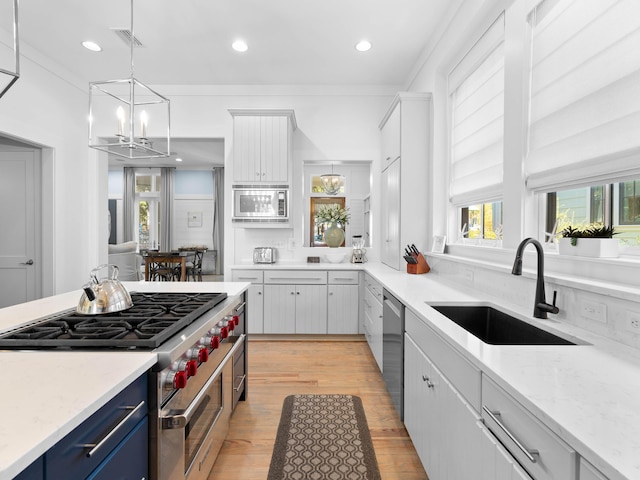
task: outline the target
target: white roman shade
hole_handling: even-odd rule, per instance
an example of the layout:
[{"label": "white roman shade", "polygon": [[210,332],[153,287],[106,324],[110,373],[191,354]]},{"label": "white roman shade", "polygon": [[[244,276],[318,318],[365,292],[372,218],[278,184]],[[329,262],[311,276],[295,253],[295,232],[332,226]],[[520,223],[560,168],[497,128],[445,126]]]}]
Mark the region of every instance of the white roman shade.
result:
[{"label": "white roman shade", "polygon": [[610,182],[640,177],[640,0],[545,0],[530,15],[531,33],[531,67],[529,143],[525,167],[528,188],[541,192]]},{"label": "white roman shade", "polygon": [[503,167],[504,107],[504,14],[502,14],[474,45],[449,74],[448,85],[452,111],[451,148],[450,159],[450,198],[453,205],[462,206],[498,200],[502,197]]}]

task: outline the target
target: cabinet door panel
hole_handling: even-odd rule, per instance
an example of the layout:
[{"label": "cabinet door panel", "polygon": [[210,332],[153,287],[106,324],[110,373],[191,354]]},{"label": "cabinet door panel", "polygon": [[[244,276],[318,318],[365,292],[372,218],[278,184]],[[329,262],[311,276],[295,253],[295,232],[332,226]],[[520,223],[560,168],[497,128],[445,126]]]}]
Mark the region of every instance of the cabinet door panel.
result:
[{"label": "cabinet door panel", "polygon": [[260,285],[252,285],[249,287],[248,294],[249,305],[247,321],[247,329],[248,333],[252,333],[259,334],[264,333],[264,320],[263,285],[259,284]]},{"label": "cabinet door panel", "polygon": [[296,317],[295,326],[295,333],[308,334],[327,334],[327,285],[296,285],[295,304]]},{"label": "cabinet door panel", "polygon": [[296,298],[294,285],[264,285],[264,289],[263,293],[264,299],[264,333],[268,334],[273,333],[295,333],[295,310]]},{"label": "cabinet door panel", "polygon": [[358,294],[359,287],[356,285],[329,285],[328,290],[327,315],[327,330],[329,334],[358,334]]},{"label": "cabinet door panel", "polygon": [[382,174],[382,198],[384,198],[383,207],[382,239],[383,243],[382,248],[382,262],[395,269],[400,269],[400,177],[401,161],[399,158],[389,166]]},{"label": "cabinet door panel", "polygon": [[260,121],[259,117],[247,116],[236,116],[234,120],[233,146],[234,150],[234,163],[233,165],[235,182],[254,182],[260,180]]},{"label": "cabinet door panel", "polygon": [[266,116],[261,118],[261,181],[276,182],[288,182],[288,118],[284,116]]}]

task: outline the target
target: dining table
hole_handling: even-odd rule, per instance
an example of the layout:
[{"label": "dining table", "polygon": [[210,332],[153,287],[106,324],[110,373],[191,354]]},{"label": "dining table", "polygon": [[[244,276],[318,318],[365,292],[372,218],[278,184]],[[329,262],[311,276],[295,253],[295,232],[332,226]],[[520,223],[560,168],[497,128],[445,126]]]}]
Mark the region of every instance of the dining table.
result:
[{"label": "dining table", "polygon": [[149,251],[144,255],[145,263],[145,281],[149,281],[151,273],[156,269],[160,269],[179,264],[181,270],[180,281],[186,281],[186,266],[187,252],[160,252]]}]

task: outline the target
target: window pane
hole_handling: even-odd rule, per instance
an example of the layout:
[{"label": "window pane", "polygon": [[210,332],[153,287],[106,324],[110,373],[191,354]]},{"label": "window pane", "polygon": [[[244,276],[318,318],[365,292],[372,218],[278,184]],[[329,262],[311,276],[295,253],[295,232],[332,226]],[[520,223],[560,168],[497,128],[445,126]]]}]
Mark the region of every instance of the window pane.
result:
[{"label": "window pane", "polygon": [[561,191],[555,193],[556,199],[556,207],[555,214],[557,222],[556,232],[560,232],[570,226],[585,226],[590,224],[590,211],[592,204],[590,200],[590,195],[591,189],[588,187]]},{"label": "window pane", "polygon": [[151,192],[152,184],[152,177],[149,175],[136,175],[136,193],[145,192]]},{"label": "window pane", "polygon": [[144,201],[139,201],[139,244],[141,248],[151,248],[150,241],[149,216],[149,206],[148,202]]},{"label": "window pane", "polygon": [[498,240],[502,239],[502,202],[495,202],[483,204],[473,205],[461,209],[461,232],[466,233],[465,238],[475,239]]}]

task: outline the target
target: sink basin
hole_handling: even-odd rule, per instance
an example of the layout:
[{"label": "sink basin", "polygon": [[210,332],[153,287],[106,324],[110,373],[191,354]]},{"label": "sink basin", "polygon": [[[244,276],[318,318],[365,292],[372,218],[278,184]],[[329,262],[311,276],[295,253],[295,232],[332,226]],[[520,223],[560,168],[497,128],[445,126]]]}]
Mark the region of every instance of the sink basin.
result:
[{"label": "sink basin", "polygon": [[577,344],[548,332],[489,306],[474,305],[456,306],[431,306],[433,308],[487,344],[502,345],[575,345]]}]

